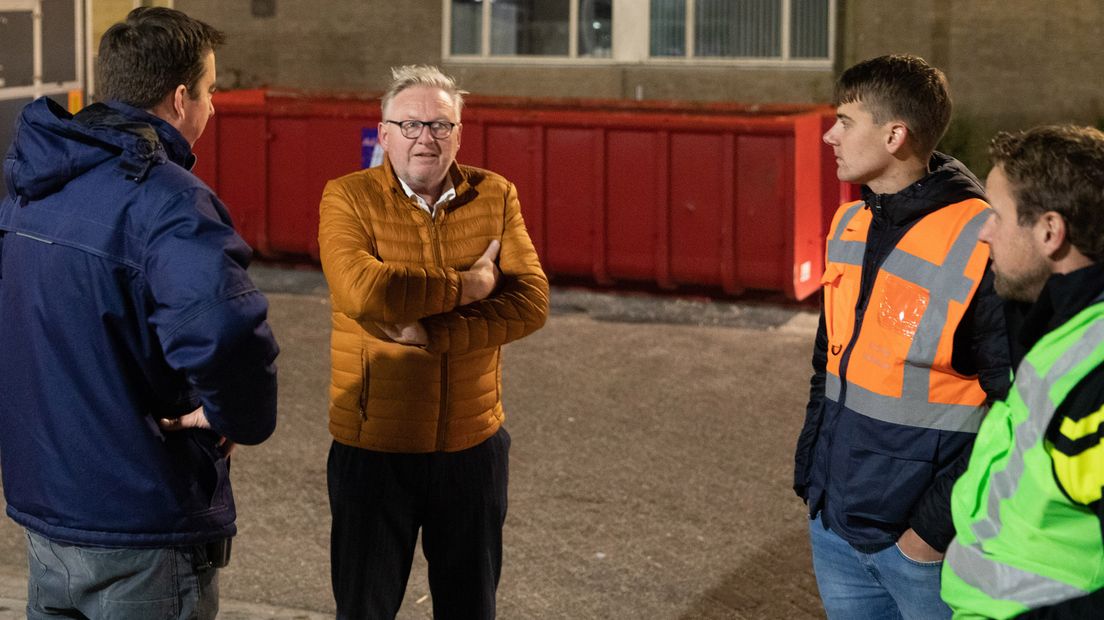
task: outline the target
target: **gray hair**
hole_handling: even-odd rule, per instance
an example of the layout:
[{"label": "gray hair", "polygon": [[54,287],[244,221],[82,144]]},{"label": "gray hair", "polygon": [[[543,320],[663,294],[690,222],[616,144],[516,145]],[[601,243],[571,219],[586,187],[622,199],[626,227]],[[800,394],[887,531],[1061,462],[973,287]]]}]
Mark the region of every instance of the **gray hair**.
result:
[{"label": "gray hair", "polygon": [[458,88],[454,79],[441,72],[436,66],[424,65],[405,65],[391,68],[392,80],[387,90],[381,99],[382,103],[381,109],[385,112],[392,99],[402,91],[408,88],[418,86],[437,88],[447,93],[454,103],[458,117],[463,107],[463,96],[468,92]]}]

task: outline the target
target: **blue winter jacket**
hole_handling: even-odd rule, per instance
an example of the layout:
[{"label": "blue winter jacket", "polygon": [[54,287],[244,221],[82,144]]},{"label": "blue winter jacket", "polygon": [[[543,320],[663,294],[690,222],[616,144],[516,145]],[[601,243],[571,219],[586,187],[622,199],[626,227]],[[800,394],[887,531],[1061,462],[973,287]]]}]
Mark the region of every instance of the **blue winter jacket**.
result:
[{"label": "blue winter jacket", "polygon": [[[212,191],[188,171],[194,159],[187,141],[172,126],[143,111],[118,103],[94,104],[73,117],[45,97],[24,108],[4,164],[7,195],[0,204],[0,464],[8,515],[25,527],[51,539],[81,545],[116,547],[157,547],[199,543],[235,534],[235,512],[226,459],[217,446],[221,436],[242,444],[260,443],[275,430],[277,345],[266,321],[267,302],[245,273],[251,251],[233,229],[229,215]],[[155,421],[184,414],[202,405],[213,430],[161,431]]]}]

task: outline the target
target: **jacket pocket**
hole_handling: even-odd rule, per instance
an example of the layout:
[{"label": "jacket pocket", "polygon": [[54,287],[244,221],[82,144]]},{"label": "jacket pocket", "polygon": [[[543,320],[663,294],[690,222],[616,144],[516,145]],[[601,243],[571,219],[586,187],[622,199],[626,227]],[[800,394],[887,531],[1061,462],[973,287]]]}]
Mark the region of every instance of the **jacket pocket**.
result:
[{"label": "jacket pocket", "polygon": [[907,522],[915,504],[932,483],[936,469],[934,463],[938,442],[938,433],[927,429],[893,425],[890,429],[856,428],[848,456],[848,473],[845,487],[844,512],[849,516],[890,525],[899,525]]},{"label": "jacket pocket", "polygon": [[181,505],[185,513],[190,517],[220,511],[228,507],[230,502],[228,482],[229,476],[228,464],[225,456],[217,445],[219,438],[215,433],[205,430],[192,429],[166,434],[165,447],[172,452],[182,479],[186,481],[181,487],[187,489],[186,495],[181,498]]},{"label": "jacket pocket", "polygon": [[359,399],[358,404],[358,410],[363,422],[367,420],[367,407],[369,392],[369,373],[370,373],[368,352],[362,348],[361,351],[361,382]]}]

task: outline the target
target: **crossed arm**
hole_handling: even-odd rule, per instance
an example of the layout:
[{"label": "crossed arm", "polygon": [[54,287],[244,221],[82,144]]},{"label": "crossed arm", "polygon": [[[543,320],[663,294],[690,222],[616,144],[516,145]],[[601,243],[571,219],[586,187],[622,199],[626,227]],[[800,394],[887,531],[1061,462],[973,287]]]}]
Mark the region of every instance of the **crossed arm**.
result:
[{"label": "crossed arm", "polygon": [[434,353],[459,352],[497,346],[533,332],[543,324],[548,312],[548,284],[524,224],[514,187],[510,184],[503,196],[503,219],[496,227],[502,238],[491,240],[482,255],[466,271],[430,265],[402,266],[381,260],[369,225],[355,206],[357,199],[369,199],[332,182],[324,193],[320,210],[320,241],[322,262],[333,296],[335,309],[358,321],[369,333],[403,344],[422,346]]}]

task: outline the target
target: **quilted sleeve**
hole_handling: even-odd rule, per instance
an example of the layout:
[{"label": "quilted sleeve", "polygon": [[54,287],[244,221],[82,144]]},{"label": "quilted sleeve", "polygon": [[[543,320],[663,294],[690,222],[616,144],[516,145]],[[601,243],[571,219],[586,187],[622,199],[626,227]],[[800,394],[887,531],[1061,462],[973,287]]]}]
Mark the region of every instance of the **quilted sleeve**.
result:
[{"label": "quilted sleeve", "polygon": [[325,187],[320,206],[319,239],[321,262],[335,309],[360,322],[406,323],[452,310],[459,302],[461,291],[460,275],[457,270],[428,266],[406,266],[389,264],[380,260],[367,218],[373,209],[358,206],[359,201],[382,200],[378,193],[350,189],[352,176],[330,181]]},{"label": "quilted sleeve", "polygon": [[549,285],[524,223],[515,187],[509,183],[504,197],[505,203],[503,229],[499,262],[502,277],[495,293],[482,301],[459,307],[453,311],[425,318],[422,322],[429,336],[428,351],[436,353],[463,353],[484,348],[496,347],[529,335],[544,325],[549,309]]}]

